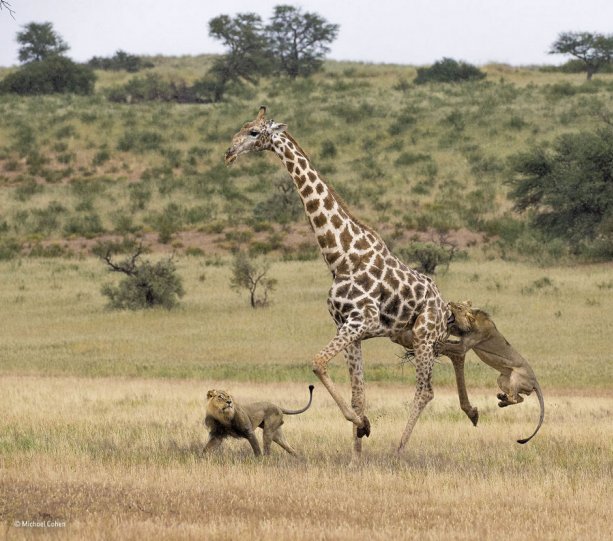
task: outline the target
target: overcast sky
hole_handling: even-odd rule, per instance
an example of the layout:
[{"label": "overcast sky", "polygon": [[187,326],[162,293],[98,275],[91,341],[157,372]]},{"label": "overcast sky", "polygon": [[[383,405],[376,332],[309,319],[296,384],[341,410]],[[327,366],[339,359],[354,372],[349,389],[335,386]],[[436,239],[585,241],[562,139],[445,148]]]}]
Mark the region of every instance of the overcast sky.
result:
[{"label": "overcast sky", "polygon": [[287,3],[318,13],[329,21],[340,25],[339,36],[333,44],[329,57],[333,59],[418,65],[429,64],[445,56],[478,64],[497,62],[521,65],[563,62],[564,58],[547,54],[550,45],[561,31],[584,31],[613,33],[613,0],[304,0],[298,3],[280,0],[146,0],[8,0],[15,12],[15,20],[4,10],[0,12],[0,67],[18,64],[15,36],[22,26],[30,22],[49,22],[70,46],[68,55],[75,60],[84,61],[94,56],[111,56],[118,48],[134,54],[190,55],[223,52],[222,45],[208,37],[208,20],[222,13],[256,12],[266,21],[275,5]]}]

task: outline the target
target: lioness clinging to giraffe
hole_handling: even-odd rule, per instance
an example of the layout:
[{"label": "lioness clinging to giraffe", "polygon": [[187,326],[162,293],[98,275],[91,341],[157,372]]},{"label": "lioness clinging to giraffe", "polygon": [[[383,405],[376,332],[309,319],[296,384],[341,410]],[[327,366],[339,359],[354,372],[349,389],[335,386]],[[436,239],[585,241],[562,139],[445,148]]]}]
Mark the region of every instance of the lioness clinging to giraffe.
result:
[{"label": "lioness clinging to giraffe", "polygon": [[[498,330],[491,318],[485,311],[473,308],[470,301],[450,304],[451,317],[448,322],[450,333],[460,338],[459,342],[448,341],[440,345],[441,352],[451,358],[455,365],[464,363],[464,356],[471,348],[483,362],[499,371],[498,384],[502,392],[497,395],[499,408],[523,402],[522,394],[530,395],[532,391],[536,392],[540,406],[540,418],[536,429],[531,436],[517,440],[521,444],[527,443],[539,431],[544,419],[544,401],[541,388],[530,365],[511,345]],[[472,407],[468,399],[466,388],[458,382],[458,391],[462,408],[476,425],[478,414],[476,408]]]},{"label": "lioness clinging to giraffe", "polygon": [[[398,452],[403,449],[422,410],[433,397],[432,372],[435,358],[434,344],[446,336],[447,308],[436,286],[430,278],[408,267],[391,253],[378,234],[355,218],[343,202],[312,166],[306,154],[287,131],[287,126],[265,118],[266,109],[262,106],[255,120],[246,124],[233,137],[232,144],[225,154],[225,164],[232,164],[240,155],[253,151],[271,150],[280,158],[292,177],[324,259],[332,275],[333,281],[328,300],[328,309],[337,327],[337,334],[313,359],[313,370],[336,402],[346,418],[354,424],[354,451],[358,456],[361,451],[361,438],[370,434],[370,424],[365,412],[364,375],[361,340],[377,337],[387,337],[398,343],[405,343],[404,334],[409,332],[415,353],[416,389],[407,424],[400,441]],[[351,408],[347,404],[328,375],[327,364],[340,351],[344,350],[350,374],[352,393]]]}]

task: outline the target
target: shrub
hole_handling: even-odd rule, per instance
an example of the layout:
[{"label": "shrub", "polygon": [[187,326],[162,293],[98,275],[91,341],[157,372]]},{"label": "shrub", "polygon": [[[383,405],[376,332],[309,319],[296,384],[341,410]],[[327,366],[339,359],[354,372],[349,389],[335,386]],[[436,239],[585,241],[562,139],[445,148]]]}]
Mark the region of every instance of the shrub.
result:
[{"label": "shrub", "polygon": [[82,236],[86,238],[92,238],[104,232],[101,220],[98,214],[94,213],[88,213],[86,214],[79,214],[70,217],[64,227],[64,234],[69,235]]},{"label": "shrub", "polygon": [[127,309],[134,310],[152,308],[158,306],[168,309],[175,307],[184,293],[181,277],[176,273],[176,269],[171,257],[153,264],[149,261],[137,261],[141,253],[140,249],[129,258],[118,264],[112,262],[110,252],[103,258],[109,266],[111,271],[124,273],[126,277],[116,286],[109,284],[104,285],[101,291],[103,295],[109,298],[109,307],[113,309]]},{"label": "shrub", "polygon": [[480,80],[486,77],[486,74],[482,72],[476,67],[470,64],[463,62],[459,62],[450,58],[445,58],[434,63],[431,67],[417,68],[417,75],[414,81],[417,84],[423,84],[433,82],[451,83]]},{"label": "shrub", "polygon": [[149,224],[156,228],[159,234],[158,238],[161,243],[166,244],[170,242],[174,234],[182,228],[184,217],[184,209],[175,203],[169,203],[160,213],[154,212],[145,219]]},{"label": "shrub", "polygon": [[159,149],[163,141],[163,138],[161,134],[155,131],[140,131],[128,129],[119,140],[117,145],[117,149],[124,152],[134,152],[143,153],[147,151],[154,151]]},{"label": "shrub", "polygon": [[254,207],[253,212],[254,221],[263,222],[273,221],[281,224],[285,224],[296,221],[303,214],[303,207],[295,190],[292,179],[283,180],[274,184],[277,190],[273,195],[266,200],[259,203]]},{"label": "shrub", "polygon": [[0,238],[0,260],[9,260],[13,259],[19,255],[21,249],[21,245],[15,239],[9,238]]},{"label": "shrub", "polygon": [[337,156],[337,151],[335,143],[329,139],[327,139],[322,142],[320,156],[323,158],[333,158]]},{"label": "shrub", "polygon": [[60,56],[52,56],[42,61],[28,63],[4,78],[0,83],[0,93],[15,93],[23,95],[30,95],[60,93],[89,94],[93,93],[96,76],[90,68],[78,64],[67,58]]},{"label": "shrub", "polygon": [[115,71],[120,71],[122,70],[133,73],[145,68],[149,68],[154,67],[154,64],[145,60],[139,56],[130,54],[122,50],[118,50],[112,57],[92,57],[87,63],[91,68],[96,69]]},{"label": "shrub", "polygon": [[269,264],[264,262],[257,262],[252,259],[243,252],[239,252],[234,259],[232,267],[232,276],[230,282],[230,287],[238,292],[244,288],[249,292],[250,304],[252,308],[264,307],[269,305],[268,294],[274,290],[277,280],[266,276],[269,269]]},{"label": "shrub", "polygon": [[430,161],[432,160],[432,156],[430,154],[416,153],[405,151],[399,155],[399,156],[395,161],[395,166],[407,166],[412,165],[419,162]]},{"label": "shrub", "polygon": [[199,84],[189,86],[182,82],[168,82],[158,75],[153,74],[149,74],[144,77],[135,77],[122,86],[113,88],[107,92],[108,101],[124,103],[137,103],[147,101],[178,102],[179,103],[200,103],[209,101]]},{"label": "shrub", "polygon": [[42,193],[44,190],[44,186],[38,183],[32,178],[28,178],[27,180],[18,186],[15,190],[14,194],[16,199],[23,202],[28,200],[36,194]]},{"label": "shrub", "polygon": [[398,250],[399,255],[406,261],[419,263],[417,270],[430,275],[434,274],[438,265],[448,265],[457,254],[457,247],[451,243],[415,242],[407,247]]}]

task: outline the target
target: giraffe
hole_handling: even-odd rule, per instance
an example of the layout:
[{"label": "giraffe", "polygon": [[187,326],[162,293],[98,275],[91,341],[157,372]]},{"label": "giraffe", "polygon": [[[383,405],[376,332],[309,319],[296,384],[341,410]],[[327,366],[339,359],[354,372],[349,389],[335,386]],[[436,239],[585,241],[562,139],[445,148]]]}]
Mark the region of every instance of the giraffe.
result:
[{"label": "giraffe", "polygon": [[[226,165],[233,163],[240,155],[253,151],[270,150],[279,157],[291,175],[324,260],[332,275],[333,282],[328,297],[328,308],[337,328],[336,336],[314,357],[312,364],[313,371],[331,395],[347,420],[353,423],[353,454],[359,458],[362,450],[362,437],[370,435],[370,423],[365,413],[365,388],[361,341],[376,337],[387,337],[399,344],[412,347],[415,354],[416,388],[407,423],[397,449],[398,455],[403,450],[422,410],[433,397],[432,374],[435,357],[434,344],[446,337],[448,309],[433,281],[428,277],[409,267],[392,254],[379,235],[355,217],[329,184],[313,168],[306,154],[287,130],[288,125],[265,119],[266,107],[261,107],[255,120],[246,124],[234,136],[225,156]],[[340,394],[327,371],[328,362],[342,350],[345,355],[351,382],[351,408]]]}]

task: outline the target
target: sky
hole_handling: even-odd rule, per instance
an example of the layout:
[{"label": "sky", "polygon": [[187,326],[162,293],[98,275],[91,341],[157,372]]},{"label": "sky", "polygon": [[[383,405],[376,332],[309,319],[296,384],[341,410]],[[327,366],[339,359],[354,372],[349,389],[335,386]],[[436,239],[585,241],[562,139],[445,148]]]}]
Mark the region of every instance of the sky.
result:
[{"label": "sky", "polygon": [[208,36],[208,21],[217,15],[256,12],[266,21],[271,16],[274,6],[286,3],[320,14],[328,21],[340,25],[340,31],[328,57],[332,59],[395,64],[426,65],[446,57],[481,65],[494,62],[514,65],[561,64],[566,58],[546,54],[560,32],[575,31],[613,33],[613,0],[305,0],[298,2],[287,0],[146,0],[8,0],[15,12],[14,20],[6,10],[0,11],[0,67],[18,64],[16,33],[29,22],[50,22],[71,48],[67,55],[80,62],[95,56],[111,56],[119,49],[138,55],[189,55],[223,53],[223,46]]}]

